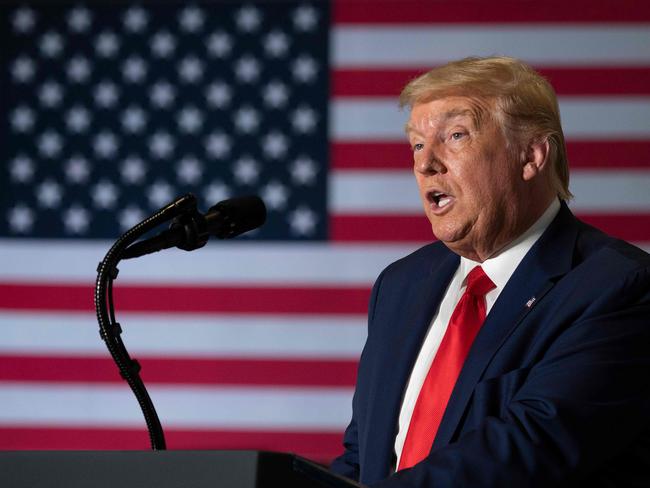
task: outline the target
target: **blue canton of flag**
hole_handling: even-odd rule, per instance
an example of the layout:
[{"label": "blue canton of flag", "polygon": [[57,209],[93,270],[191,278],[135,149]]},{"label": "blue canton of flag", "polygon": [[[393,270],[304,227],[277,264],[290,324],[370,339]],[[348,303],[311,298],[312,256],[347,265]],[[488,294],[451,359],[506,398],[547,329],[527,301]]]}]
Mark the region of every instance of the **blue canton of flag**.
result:
[{"label": "blue canton of flag", "polygon": [[3,40],[2,159],[4,163],[0,197],[0,235],[10,237],[50,237],[113,238],[179,195],[193,191],[205,208],[231,196],[259,193],[269,209],[268,223],[251,237],[262,239],[325,239],[327,235],[327,100],[328,90],[327,5],[284,2],[235,4],[150,4],[111,6],[104,4],[19,4],[2,7]]}]

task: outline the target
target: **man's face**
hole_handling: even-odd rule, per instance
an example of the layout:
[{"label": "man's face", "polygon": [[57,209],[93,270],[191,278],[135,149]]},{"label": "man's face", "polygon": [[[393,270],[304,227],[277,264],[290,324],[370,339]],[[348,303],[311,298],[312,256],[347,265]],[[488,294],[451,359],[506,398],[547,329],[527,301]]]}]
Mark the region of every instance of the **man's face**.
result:
[{"label": "man's face", "polygon": [[[524,231],[521,227],[526,211],[526,190],[522,175],[522,164],[514,144],[509,145],[501,129],[489,114],[496,111],[490,106],[467,97],[451,96],[415,105],[412,109],[407,131],[414,158],[414,171],[426,214],[431,224],[434,235],[456,253],[481,262],[494,254]],[[479,120],[480,112],[486,115]]]}]

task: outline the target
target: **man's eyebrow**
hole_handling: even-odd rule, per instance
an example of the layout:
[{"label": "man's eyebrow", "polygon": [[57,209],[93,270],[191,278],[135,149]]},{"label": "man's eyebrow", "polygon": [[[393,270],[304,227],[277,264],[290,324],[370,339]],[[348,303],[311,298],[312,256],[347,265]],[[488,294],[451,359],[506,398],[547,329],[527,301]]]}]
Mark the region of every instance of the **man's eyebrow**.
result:
[{"label": "man's eyebrow", "polygon": [[404,127],[405,133],[408,135],[414,132],[420,134],[422,133],[416,128],[409,123],[406,123]]},{"label": "man's eyebrow", "polygon": [[[463,109],[459,108],[457,109],[453,109],[443,113],[440,117],[440,121],[444,123],[454,118],[467,116],[471,117],[473,122],[478,126],[479,119],[478,118],[476,112],[470,109]],[[413,132],[420,134],[422,133],[415,127],[410,124],[410,122],[406,122],[404,129],[406,134],[408,135]]]},{"label": "man's eyebrow", "polygon": [[464,116],[469,116],[475,119],[475,112],[469,109],[453,109],[446,112],[442,115],[441,119],[444,121],[450,120],[448,119]]}]

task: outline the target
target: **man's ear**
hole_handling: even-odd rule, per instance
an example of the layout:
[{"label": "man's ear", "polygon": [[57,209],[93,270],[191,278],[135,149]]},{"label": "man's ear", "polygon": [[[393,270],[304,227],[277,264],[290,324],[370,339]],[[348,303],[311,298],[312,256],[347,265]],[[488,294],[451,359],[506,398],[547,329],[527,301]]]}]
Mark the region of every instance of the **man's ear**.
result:
[{"label": "man's ear", "polygon": [[530,181],[543,171],[547,163],[550,146],[547,138],[540,140],[534,140],[529,143],[522,158],[523,161],[522,174],[524,181]]}]

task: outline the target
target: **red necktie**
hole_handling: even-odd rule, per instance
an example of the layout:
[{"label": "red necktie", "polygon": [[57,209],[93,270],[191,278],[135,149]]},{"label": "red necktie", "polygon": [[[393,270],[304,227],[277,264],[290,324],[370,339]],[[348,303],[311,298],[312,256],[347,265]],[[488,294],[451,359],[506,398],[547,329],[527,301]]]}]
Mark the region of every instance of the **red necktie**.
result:
[{"label": "red necktie", "polygon": [[424,459],[429,453],[449,399],[469,350],[486,316],[485,294],[496,287],[479,265],[467,275],[467,287],[452,314],[447,328],[419,394],[410,422],[402,452],[398,469],[409,468]]}]

